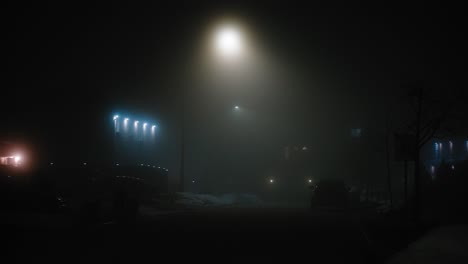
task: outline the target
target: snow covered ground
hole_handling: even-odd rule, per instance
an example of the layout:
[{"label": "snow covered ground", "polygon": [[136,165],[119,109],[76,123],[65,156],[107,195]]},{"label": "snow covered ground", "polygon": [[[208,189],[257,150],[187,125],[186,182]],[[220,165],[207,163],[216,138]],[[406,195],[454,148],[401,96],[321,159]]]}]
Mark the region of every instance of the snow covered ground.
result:
[{"label": "snow covered ground", "polygon": [[454,226],[442,227],[431,232],[419,240],[409,245],[407,249],[399,253],[392,259],[387,264],[397,264],[422,263],[426,264],[439,263],[449,264],[456,263],[468,263],[468,226],[462,225],[464,226]]}]

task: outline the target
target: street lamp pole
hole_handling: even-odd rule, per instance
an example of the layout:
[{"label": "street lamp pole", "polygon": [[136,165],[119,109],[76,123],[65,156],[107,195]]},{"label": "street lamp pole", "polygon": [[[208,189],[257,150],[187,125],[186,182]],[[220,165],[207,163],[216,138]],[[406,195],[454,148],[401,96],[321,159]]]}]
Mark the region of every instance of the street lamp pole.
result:
[{"label": "street lamp pole", "polygon": [[[232,26],[225,26],[217,30],[214,40],[217,50],[224,59],[235,56],[239,55],[242,49],[243,43],[241,34],[236,27]],[[185,145],[186,115],[185,111],[187,100],[187,92],[185,89],[185,84],[182,84],[179,90],[180,101],[180,158],[179,183],[177,189],[179,192],[183,192],[185,189]],[[235,109],[237,110],[240,108],[236,105]]]},{"label": "street lamp pole", "polygon": [[184,168],[185,164],[185,96],[184,89],[182,86],[181,93],[181,103],[180,118],[181,122],[180,127],[180,165],[179,182],[178,191],[180,192],[184,192],[185,182],[185,172]]}]

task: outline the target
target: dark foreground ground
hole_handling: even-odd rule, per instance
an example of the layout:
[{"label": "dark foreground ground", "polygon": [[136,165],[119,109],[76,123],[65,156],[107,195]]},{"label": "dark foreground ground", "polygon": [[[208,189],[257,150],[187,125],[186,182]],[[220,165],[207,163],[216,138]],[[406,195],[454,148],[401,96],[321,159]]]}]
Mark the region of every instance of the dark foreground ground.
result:
[{"label": "dark foreground ground", "polygon": [[[141,216],[132,224],[116,224],[111,222],[88,225],[80,225],[66,217],[55,217],[51,219],[42,219],[39,225],[33,219],[26,224],[21,223],[10,216],[2,226],[2,239],[5,243],[7,253],[2,255],[4,260],[7,255],[10,261],[2,263],[159,263],[267,263],[382,263],[404,246],[408,239],[408,232],[404,227],[396,225],[380,227],[373,221],[353,213],[314,211],[303,209],[256,208],[243,209],[232,208],[189,210]],[[21,220],[27,216],[14,216]]]}]

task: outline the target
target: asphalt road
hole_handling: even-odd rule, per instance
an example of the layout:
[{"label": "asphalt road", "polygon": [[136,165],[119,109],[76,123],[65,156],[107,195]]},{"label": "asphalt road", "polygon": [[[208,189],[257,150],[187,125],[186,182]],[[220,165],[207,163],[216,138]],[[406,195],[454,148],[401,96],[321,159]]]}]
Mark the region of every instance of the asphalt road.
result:
[{"label": "asphalt road", "polygon": [[103,223],[84,227],[68,226],[41,228],[6,228],[3,238],[8,242],[9,257],[16,263],[88,263],[168,263],[191,263],[370,263],[379,263],[374,257],[368,240],[360,225],[358,218],[349,214],[329,212],[313,212],[303,209],[256,208],[242,209],[226,208],[183,211],[166,214],[140,217],[136,223],[127,225],[120,225],[112,223]]}]

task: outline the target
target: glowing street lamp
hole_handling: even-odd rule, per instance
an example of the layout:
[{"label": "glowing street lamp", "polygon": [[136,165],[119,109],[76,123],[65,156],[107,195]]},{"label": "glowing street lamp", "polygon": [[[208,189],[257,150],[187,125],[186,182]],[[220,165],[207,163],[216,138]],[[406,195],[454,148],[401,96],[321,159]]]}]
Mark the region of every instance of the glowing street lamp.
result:
[{"label": "glowing street lamp", "polygon": [[19,166],[22,159],[23,158],[19,155],[16,155],[13,157],[14,161],[14,166]]},{"label": "glowing street lamp", "polygon": [[114,125],[115,133],[119,132],[118,120],[119,116],[118,115],[114,115],[113,119],[114,121]]},{"label": "glowing street lamp", "polygon": [[[215,52],[226,61],[229,61],[233,59],[238,59],[244,51],[245,44],[244,41],[244,37],[239,27],[233,24],[223,24],[218,27],[214,33],[213,37],[210,41]],[[185,163],[185,105],[186,95],[185,90],[182,90],[180,100],[181,111],[180,142],[180,165],[179,184],[178,188],[180,192],[184,192],[185,178],[185,169],[184,171]],[[234,108],[238,110],[239,106]]]},{"label": "glowing street lamp", "polygon": [[145,140],[147,132],[147,128],[146,130],[148,124],[146,123],[144,123],[143,126],[143,140]]},{"label": "glowing street lamp", "polygon": [[151,130],[151,136],[154,143],[155,137],[156,125],[152,125]]},{"label": "glowing street lamp", "polygon": [[127,133],[128,133],[128,124],[129,118],[124,118],[124,132]]},{"label": "glowing street lamp", "polygon": [[244,45],[243,37],[240,31],[236,26],[232,25],[222,25],[215,33],[214,42],[216,51],[220,55],[224,57],[231,57],[238,56],[242,52]]},{"label": "glowing street lamp", "polygon": [[134,132],[135,140],[138,136],[138,127],[139,121],[134,121]]}]

